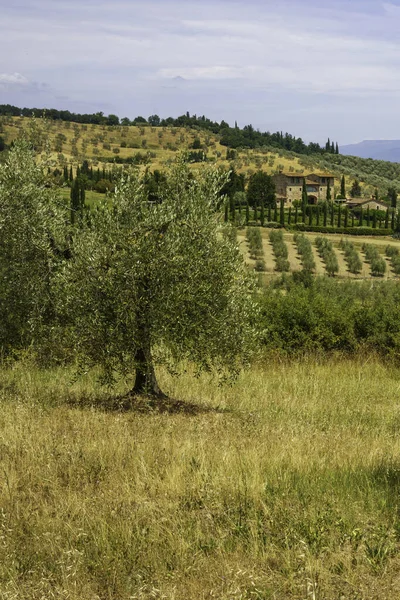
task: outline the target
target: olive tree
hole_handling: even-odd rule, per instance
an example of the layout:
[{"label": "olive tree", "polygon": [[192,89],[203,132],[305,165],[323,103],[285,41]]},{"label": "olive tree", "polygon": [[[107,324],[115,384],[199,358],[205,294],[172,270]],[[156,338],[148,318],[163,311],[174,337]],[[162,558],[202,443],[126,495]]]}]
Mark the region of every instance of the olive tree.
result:
[{"label": "olive tree", "polygon": [[155,365],[162,363],[172,365],[186,358],[205,370],[214,366],[222,372],[237,370],[250,349],[253,331],[249,321],[255,310],[252,295],[253,281],[246,272],[238,249],[231,236],[224,235],[223,225],[216,209],[220,202],[220,190],[227,178],[215,169],[205,167],[194,173],[181,158],[168,174],[158,202],[149,201],[143,181],[138,171],[123,174],[117,185],[111,208],[106,204],[93,213],[90,224],[76,232],[72,248],[72,260],[65,265],[60,281],[60,300],[70,322],[69,334],[84,366],[101,366],[105,381],[112,382],[116,374],[135,375],[135,383],[131,392],[162,396],[155,374]]},{"label": "olive tree", "polygon": [[13,349],[25,347],[38,338],[38,334],[43,325],[50,322],[54,306],[51,281],[62,253],[61,239],[65,239],[63,210],[58,201],[57,194],[47,175],[47,163],[38,159],[28,141],[20,139],[14,143],[5,162],[0,165],[0,348],[1,354],[7,354]]}]

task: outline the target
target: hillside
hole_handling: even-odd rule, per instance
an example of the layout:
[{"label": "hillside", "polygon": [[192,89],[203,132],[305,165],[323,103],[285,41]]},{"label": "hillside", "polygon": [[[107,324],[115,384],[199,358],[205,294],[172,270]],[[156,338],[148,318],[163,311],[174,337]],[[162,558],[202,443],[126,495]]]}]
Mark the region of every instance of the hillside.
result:
[{"label": "hillside", "polygon": [[[165,169],[176,157],[177,153],[183,150],[193,153],[190,160],[198,162],[205,159],[225,168],[234,167],[236,171],[248,177],[259,169],[269,174],[275,174],[281,170],[301,174],[309,172],[332,172],[338,179],[335,193],[339,192],[339,178],[344,174],[348,191],[355,179],[360,179],[364,195],[371,196],[377,187],[380,197],[384,197],[389,187],[393,186],[400,190],[400,166],[395,163],[327,153],[319,154],[299,154],[279,148],[266,146],[255,148],[232,149],[221,144],[221,135],[199,128],[167,126],[152,126],[146,123],[126,126],[118,125],[86,124],[57,120],[46,121],[41,143],[48,142],[55,162],[61,168],[66,166],[75,168],[85,160],[89,161],[90,165],[97,169],[115,163],[130,162],[147,165],[152,169]],[[0,120],[0,135],[8,145],[30,126],[31,118],[2,116]]]},{"label": "hillside", "polygon": [[392,162],[400,162],[400,140],[365,140],[359,143],[341,146],[341,154],[356,156],[362,158],[368,158]]}]

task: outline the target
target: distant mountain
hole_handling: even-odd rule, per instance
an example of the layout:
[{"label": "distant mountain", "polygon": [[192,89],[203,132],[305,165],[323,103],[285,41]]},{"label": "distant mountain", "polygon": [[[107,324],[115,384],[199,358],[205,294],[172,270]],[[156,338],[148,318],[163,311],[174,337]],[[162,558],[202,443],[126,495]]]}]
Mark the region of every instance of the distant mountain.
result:
[{"label": "distant mountain", "polygon": [[350,155],[365,158],[369,158],[394,162],[400,162],[400,140],[365,140],[359,143],[347,145],[340,147],[340,153],[344,155]]}]

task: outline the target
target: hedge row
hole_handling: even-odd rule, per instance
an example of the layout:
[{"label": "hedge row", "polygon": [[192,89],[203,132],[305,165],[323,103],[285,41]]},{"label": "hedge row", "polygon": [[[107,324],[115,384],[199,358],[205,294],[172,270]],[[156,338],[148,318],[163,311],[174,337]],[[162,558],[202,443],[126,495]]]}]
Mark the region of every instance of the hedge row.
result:
[{"label": "hedge row", "polygon": [[317,237],[315,241],[317,246],[318,252],[325,264],[326,271],[329,276],[333,276],[339,272],[339,267],[335,251],[332,244],[327,238]]},{"label": "hedge row", "polygon": [[396,275],[400,275],[400,253],[398,248],[393,246],[388,245],[390,246],[387,246],[385,252],[387,257],[390,258],[391,262],[391,266],[393,271]]},{"label": "hedge row", "polygon": [[264,252],[262,242],[261,232],[259,227],[247,227],[246,234],[249,245],[250,257],[256,261],[255,268],[256,271],[265,271],[266,267],[263,257]]},{"label": "hedge row", "polygon": [[349,280],[340,282],[330,278],[303,278],[303,283],[296,283],[297,277],[284,275],[279,279],[274,281],[259,294],[261,313],[256,323],[262,328],[262,340],[264,347],[275,353],[290,355],[321,352],[339,351],[351,354],[363,350],[376,352],[386,359],[393,356],[400,364],[400,283],[393,281],[353,281]]},{"label": "hedge row", "polygon": [[365,254],[366,260],[370,263],[371,273],[374,276],[383,276],[386,271],[386,262],[381,256],[376,246],[371,244],[363,243],[362,249]]},{"label": "hedge row", "polygon": [[294,233],[294,240],[297,246],[298,253],[300,256],[303,268],[303,270],[311,272],[315,269],[315,263],[312,250],[312,246],[310,240],[300,233]]},{"label": "hedge row", "polygon": [[348,268],[349,272],[354,273],[352,274],[357,274],[361,271],[362,267],[362,262],[360,256],[358,252],[355,248],[354,244],[347,240],[341,240],[340,244],[340,248],[343,250],[345,258]]},{"label": "hedge row", "polygon": [[291,227],[293,230],[309,232],[324,233],[334,233],[350,235],[357,236],[389,236],[393,235],[393,230],[384,228],[376,228],[376,229],[364,227],[347,227],[349,228],[340,227],[308,226],[310,225],[300,224],[294,225]]},{"label": "hedge row", "polygon": [[290,265],[288,259],[288,249],[286,243],[284,242],[283,235],[282,231],[270,231],[269,237],[273,250],[275,256],[275,260],[276,264],[275,269],[280,272],[288,272],[290,269]]}]

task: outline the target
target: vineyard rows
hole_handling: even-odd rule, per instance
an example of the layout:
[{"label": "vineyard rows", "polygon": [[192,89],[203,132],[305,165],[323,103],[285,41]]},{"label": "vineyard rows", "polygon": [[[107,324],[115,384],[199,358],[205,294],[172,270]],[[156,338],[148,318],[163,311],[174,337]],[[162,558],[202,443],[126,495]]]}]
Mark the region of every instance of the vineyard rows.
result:
[{"label": "vineyard rows", "polygon": [[342,278],[346,277],[358,279],[371,278],[397,278],[400,274],[400,241],[391,238],[381,239],[375,239],[364,241],[357,238],[334,236],[284,232],[280,230],[269,230],[256,227],[251,227],[237,231],[239,246],[247,263],[252,268],[267,275],[274,275],[285,272],[298,272],[305,271],[317,275],[326,275]]}]

